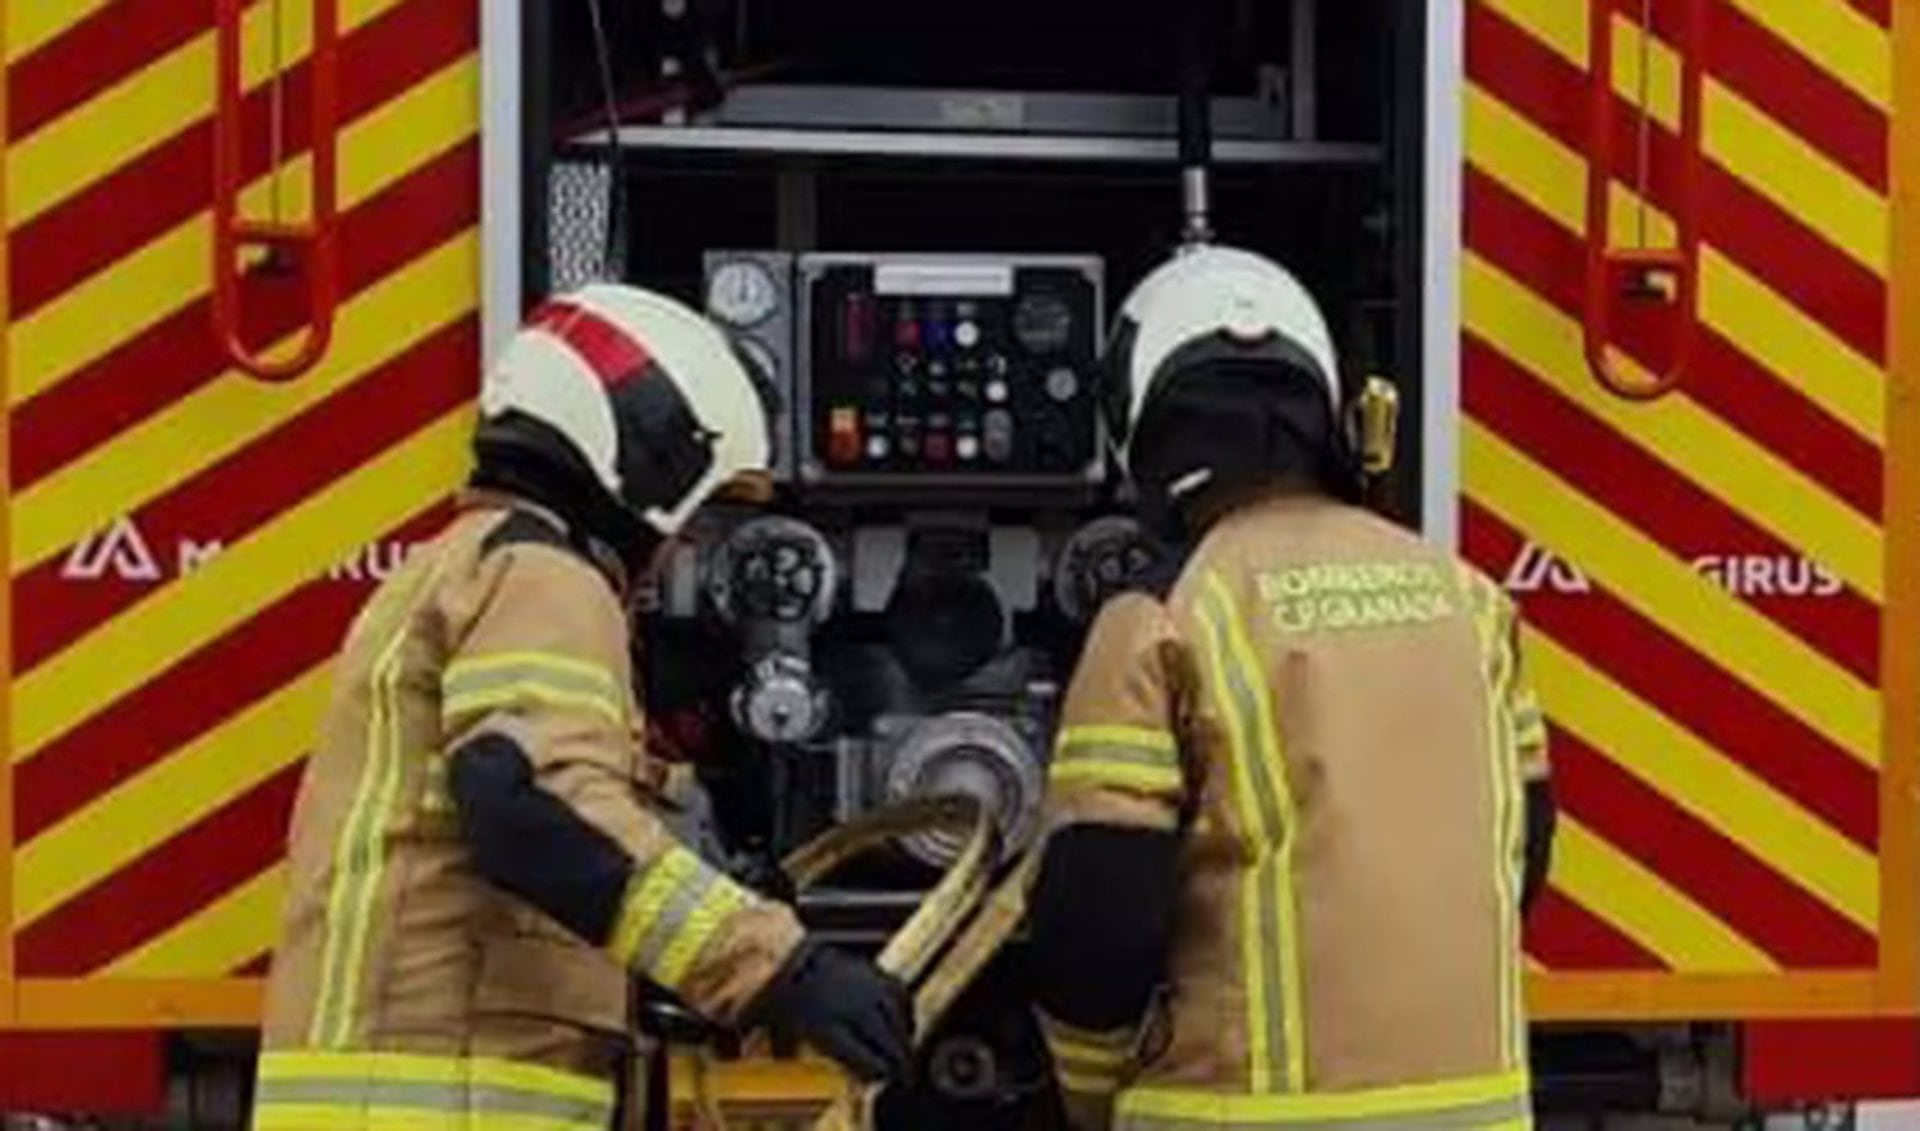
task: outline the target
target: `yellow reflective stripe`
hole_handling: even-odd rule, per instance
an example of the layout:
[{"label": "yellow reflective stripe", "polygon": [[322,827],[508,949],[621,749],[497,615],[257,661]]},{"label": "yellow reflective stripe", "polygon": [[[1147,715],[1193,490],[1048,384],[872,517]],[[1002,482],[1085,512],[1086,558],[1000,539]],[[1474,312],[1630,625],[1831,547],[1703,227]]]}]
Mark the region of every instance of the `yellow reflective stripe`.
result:
[{"label": "yellow reflective stripe", "polygon": [[700,901],[665,950],[652,972],[653,978],[669,988],[678,990],[691,972],[700,954],[731,917],[748,906],[749,898],[743,889],[720,877],[713,892]]},{"label": "yellow reflective stripe", "polygon": [[1052,785],[1085,784],[1135,790],[1149,794],[1178,796],[1184,792],[1184,778],[1180,771],[1176,740],[1170,732],[1161,729],[1104,725],[1067,727],[1059,734],[1048,776]]},{"label": "yellow reflective stripe", "polygon": [[1521,837],[1520,773],[1516,743],[1517,733],[1510,700],[1517,669],[1513,648],[1512,611],[1490,581],[1477,574],[1466,575],[1470,601],[1485,663],[1482,671],[1489,742],[1488,768],[1493,806],[1493,862],[1496,912],[1498,919],[1495,956],[1502,1067],[1511,1068],[1526,1062],[1520,966],[1517,959],[1520,946],[1518,907],[1524,858]]},{"label": "yellow reflective stripe", "polygon": [[1066,727],[1061,731],[1056,744],[1059,750],[1083,746],[1107,746],[1129,748],[1168,755],[1177,755],[1177,741],[1171,732],[1159,729],[1124,726],[1092,725]]},{"label": "yellow reflective stripe", "polygon": [[257,1074],[262,1081],[307,1078],[336,1080],[363,1079],[444,1083],[464,1081],[588,1100],[611,1099],[611,1088],[605,1081],[532,1063],[485,1057],[458,1057],[399,1052],[338,1052],[314,1050],[271,1050],[261,1055]]},{"label": "yellow reflective stripe", "polygon": [[1173,766],[1150,766],[1129,762],[1087,757],[1065,762],[1056,761],[1049,769],[1049,783],[1058,786],[1081,784],[1115,787],[1155,795],[1169,795],[1177,797],[1185,792],[1185,781],[1178,768]]},{"label": "yellow reflective stripe", "polygon": [[1241,878],[1241,949],[1247,993],[1247,1030],[1251,1089],[1255,1092],[1300,1090],[1305,1080],[1303,1005],[1301,995],[1297,906],[1292,884],[1292,853],[1296,823],[1274,711],[1267,695],[1266,676],[1250,643],[1230,592],[1217,574],[1207,574],[1205,595],[1198,610],[1215,698],[1225,722],[1241,814],[1243,844],[1252,860]]},{"label": "yellow reflective stripe", "polygon": [[376,613],[382,603],[395,610],[396,627],[378,653],[369,675],[371,690],[365,742],[365,758],[354,800],[335,846],[318,996],[309,1030],[311,1044],[337,1049],[350,1039],[365,952],[371,927],[372,905],[383,867],[385,821],[394,806],[403,776],[396,689],[416,604],[439,577],[439,563],[430,571],[418,572],[408,590],[375,593]]},{"label": "yellow reflective stripe", "polygon": [[1171,1088],[1130,1088],[1118,1098],[1116,1128],[1120,1131],[1192,1127],[1257,1129],[1278,1126],[1319,1131],[1432,1131],[1526,1124],[1531,1100],[1528,1073],[1520,1071],[1497,1075],[1354,1092],[1292,1095],[1235,1094]]},{"label": "yellow reflective stripe", "polygon": [[1105,1032],[1095,1032],[1068,1025],[1041,1014],[1040,1027],[1054,1063],[1054,1075],[1064,1089],[1084,1095],[1102,1096],[1116,1091],[1132,1056],[1137,1034],[1131,1027]]},{"label": "yellow reflective stripe", "polygon": [[613,1090],[608,1082],[530,1064],[487,1058],[438,1057],[400,1053],[338,1053],[295,1051],[266,1053],[261,1057],[254,1126],[264,1128],[411,1128],[468,1131],[604,1131],[613,1111]]},{"label": "yellow reflective stripe", "polygon": [[1253,705],[1252,727],[1254,779],[1267,812],[1268,827],[1277,847],[1266,856],[1259,871],[1267,872],[1261,885],[1276,921],[1274,930],[1264,934],[1265,952],[1277,953],[1281,1040],[1285,1052],[1283,1086],[1287,1091],[1300,1091],[1306,1085],[1304,1003],[1304,974],[1299,952],[1298,903],[1294,889],[1293,858],[1298,829],[1297,810],[1291,794],[1278,719],[1271,698],[1266,671],[1246,631],[1247,623],[1231,591],[1217,573],[1208,573],[1207,583],[1220,613],[1216,628],[1223,628],[1233,661],[1228,666],[1230,686],[1234,682]]},{"label": "yellow reflective stripe", "polygon": [[628,722],[624,692],[615,676],[605,667],[566,656],[542,653],[506,653],[459,660],[449,664],[442,678],[443,723],[448,730],[458,729],[458,722],[477,713],[532,704],[591,711],[621,726]]},{"label": "yellow reflective stripe", "polygon": [[683,847],[674,846],[630,882],[608,950],[626,966],[640,971],[668,988],[677,990],[687,977],[702,950],[730,917],[751,903],[745,891]]}]

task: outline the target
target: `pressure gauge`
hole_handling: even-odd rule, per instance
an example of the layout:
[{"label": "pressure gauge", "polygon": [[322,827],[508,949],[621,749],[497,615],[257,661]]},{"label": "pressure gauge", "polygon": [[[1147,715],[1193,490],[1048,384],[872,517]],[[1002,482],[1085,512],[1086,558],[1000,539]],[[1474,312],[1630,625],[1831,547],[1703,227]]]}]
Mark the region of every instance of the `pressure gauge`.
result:
[{"label": "pressure gauge", "polygon": [[714,270],[709,282],[707,301],[709,311],[719,320],[735,327],[744,328],[758,324],[774,313],[779,301],[779,288],[770,270],[762,264],[749,260],[735,260],[723,264]]}]

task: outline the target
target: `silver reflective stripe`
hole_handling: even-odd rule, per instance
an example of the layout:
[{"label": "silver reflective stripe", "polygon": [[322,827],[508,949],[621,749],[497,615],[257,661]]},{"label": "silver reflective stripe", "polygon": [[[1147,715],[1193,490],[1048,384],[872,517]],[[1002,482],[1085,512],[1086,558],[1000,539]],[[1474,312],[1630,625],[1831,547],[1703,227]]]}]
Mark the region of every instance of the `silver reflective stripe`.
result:
[{"label": "silver reflective stripe", "polygon": [[681,931],[721,880],[718,872],[701,864],[696,871],[678,886],[661,909],[638,946],[633,960],[639,969],[651,973],[657,971],[667,951]]},{"label": "silver reflective stripe", "polygon": [[390,1108],[440,1112],[455,1115],[475,1114],[525,1116],[561,1120],[599,1131],[612,1115],[609,1103],[492,1085],[412,1081],[341,1080],[320,1078],[294,1079],[263,1079],[258,1083],[256,1103],[264,1108],[276,1105],[333,1105],[358,1108]]},{"label": "silver reflective stripe", "polygon": [[1253,1120],[1169,1117],[1126,1113],[1124,1097],[1121,1101],[1121,1112],[1113,1122],[1113,1131],[1489,1131],[1495,1127],[1503,1130],[1517,1121],[1525,1121],[1521,1126],[1531,1126],[1531,1101],[1524,1095],[1469,1106],[1422,1112],[1330,1118],[1321,1117],[1295,1118],[1280,1116]]}]

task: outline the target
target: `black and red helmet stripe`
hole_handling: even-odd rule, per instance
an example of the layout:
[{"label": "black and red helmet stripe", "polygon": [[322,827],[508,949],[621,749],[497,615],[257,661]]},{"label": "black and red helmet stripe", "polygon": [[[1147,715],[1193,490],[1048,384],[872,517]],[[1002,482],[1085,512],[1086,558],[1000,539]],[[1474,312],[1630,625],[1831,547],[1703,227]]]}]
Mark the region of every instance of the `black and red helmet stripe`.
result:
[{"label": "black and red helmet stripe", "polygon": [[644,379],[655,361],[644,345],[614,322],[581,303],[557,298],[538,307],[529,318],[529,327],[543,331],[560,341],[589,368],[608,389],[617,389],[626,384]]}]

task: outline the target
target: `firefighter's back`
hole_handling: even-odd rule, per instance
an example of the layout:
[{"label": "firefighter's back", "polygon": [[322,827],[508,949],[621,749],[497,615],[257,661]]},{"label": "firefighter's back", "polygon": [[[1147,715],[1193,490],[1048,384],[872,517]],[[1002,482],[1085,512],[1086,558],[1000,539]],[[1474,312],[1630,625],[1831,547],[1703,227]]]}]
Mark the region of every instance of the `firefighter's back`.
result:
[{"label": "firefighter's back", "polygon": [[1125,1127],[1180,1126],[1179,1119],[1279,1126],[1318,1119],[1363,1119],[1365,1127],[1432,1127],[1439,1118],[1474,1118],[1473,1126],[1506,1126],[1525,1117],[1517,913],[1522,827],[1519,767],[1495,695],[1504,635],[1490,630],[1496,599],[1484,581],[1408,533],[1365,512],[1315,498],[1273,498],[1228,513],[1199,545],[1171,596],[1171,609],[1194,669],[1185,747],[1199,788],[1188,841],[1181,934],[1176,938],[1167,1042],[1121,1108]]}]

